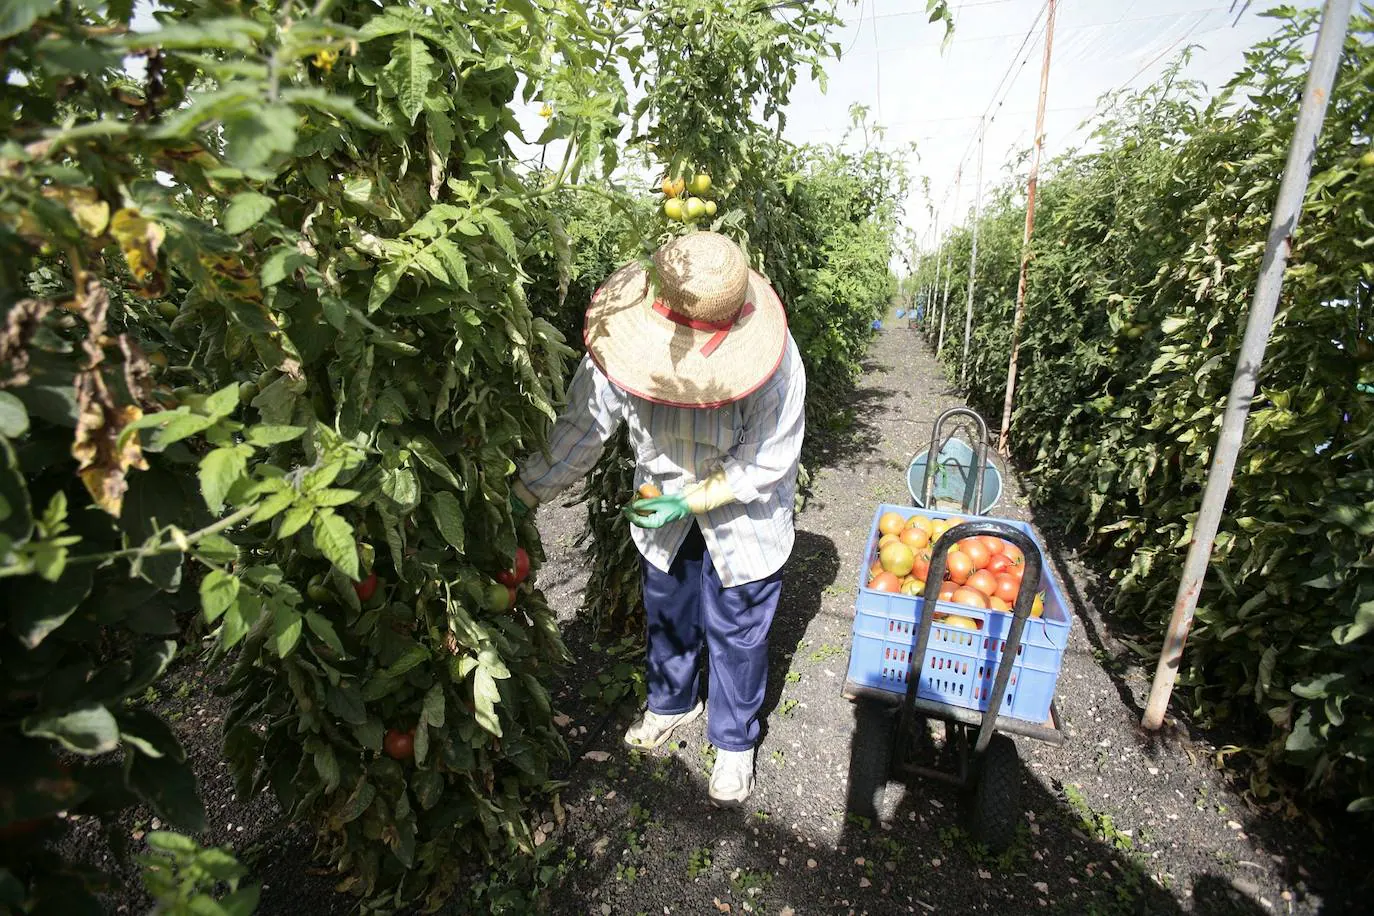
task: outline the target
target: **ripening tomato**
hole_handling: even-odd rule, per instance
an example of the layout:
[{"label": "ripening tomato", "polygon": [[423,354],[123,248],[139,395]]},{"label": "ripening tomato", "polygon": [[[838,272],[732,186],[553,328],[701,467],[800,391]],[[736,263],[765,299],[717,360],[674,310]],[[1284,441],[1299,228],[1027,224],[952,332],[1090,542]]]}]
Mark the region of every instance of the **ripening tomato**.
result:
[{"label": "ripening tomato", "polygon": [[967,580],[966,585],[976,589],[989,597],[996,593],[998,585],[998,580],[993,574],[984,569],[974,570]]},{"label": "ripening tomato", "polygon": [[995,595],[989,598],[989,605],[991,610],[1002,612],[1010,612],[1012,608],[1011,604]]},{"label": "ripening tomato", "polygon": [[878,529],[882,535],[891,535],[895,536],[899,535],[905,526],[905,521],[902,516],[894,512],[886,512],[879,518]]},{"label": "ripening tomato", "polygon": [[943,601],[951,601],[957,588],[952,583],[945,583],[941,589],[938,596],[938,600]]},{"label": "ripening tomato", "polygon": [[1007,574],[1002,574],[995,577],[995,587],[993,595],[1010,604],[1014,603],[1019,593],[1020,581],[1017,577]]},{"label": "ripening tomato", "polygon": [[1006,544],[1002,539],[994,536],[985,536],[981,539],[988,550],[990,555],[999,555],[1003,554]]},{"label": "ripening tomato", "polygon": [[953,602],[983,609],[989,609],[988,597],[976,589],[966,586],[956,590],[952,596]]},{"label": "ripening tomato", "polygon": [[925,532],[929,538],[933,530],[933,521],[928,517],[921,515],[910,517],[906,523],[906,528],[919,528]]},{"label": "ripening tomato", "polygon": [[959,549],[968,556],[976,570],[981,570],[987,565],[990,555],[981,537],[966,538],[959,542]]},{"label": "ripening tomato", "polygon": [[946,570],[948,579],[962,586],[975,569],[969,556],[961,551],[951,551],[947,558]]},{"label": "ripening tomato", "polygon": [[868,583],[868,588],[872,590],[893,593],[899,593],[901,590],[901,580],[895,575],[889,572],[881,572]]},{"label": "ripening tomato", "polygon": [[928,546],[914,551],[915,557],[912,570],[912,575],[923,580],[928,577],[929,567],[932,557],[932,549]]},{"label": "ripening tomato", "polygon": [[913,552],[925,547],[929,544],[930,538],[928,533],[923,529],[919,527],[908,527],[903,529],[899,536],[900,541],[913,550]]},{"label": "ripening tomato", "polygon": [[995,553],[989,557],[989,561],[984,568],[993,574],[998,575],[1009,571],[1012,565],[1010,560],[1003,553]]}]

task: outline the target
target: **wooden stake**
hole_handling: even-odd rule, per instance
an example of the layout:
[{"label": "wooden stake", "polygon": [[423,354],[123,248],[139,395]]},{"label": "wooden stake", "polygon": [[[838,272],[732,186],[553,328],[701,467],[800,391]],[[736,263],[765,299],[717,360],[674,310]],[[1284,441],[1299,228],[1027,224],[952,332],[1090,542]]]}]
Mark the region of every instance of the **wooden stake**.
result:
[{"label": "wooden stake", "polygon": [[1044,122],[1056,9],[1056,0],[1048,0],[1048,17],[1036,120],[1032,162],[1028,185],[1028,199],[1017,293],[1012,332],[1012,339],[998,449],[999,453],[1005,457],[1010,456],[1009,433],[1012,415],[1019,349],[1019,334],[1024,314],[1030,246],[1033,231],[1038,177],[1043,145]]}]

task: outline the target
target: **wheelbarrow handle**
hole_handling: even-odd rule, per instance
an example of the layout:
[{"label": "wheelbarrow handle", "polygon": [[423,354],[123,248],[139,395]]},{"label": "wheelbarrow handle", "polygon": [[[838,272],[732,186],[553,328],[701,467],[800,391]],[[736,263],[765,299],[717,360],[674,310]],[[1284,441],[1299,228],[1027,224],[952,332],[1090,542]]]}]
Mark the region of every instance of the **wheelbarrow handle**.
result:
[{"label": "wheelbarrow handle", "polygon": [[976,513],[982,513],[982,492],[987,460],[987,445],[988,433],[986,423],[978,413],[966,407],[954,407],[946,410],[940,414],[933,425],[931,441],[929,446],[925,476],[922,487],[922,503],[929,508],[933,506],[937,459],[941,445],[942,429],[947,420],[957,417],[971,419],[975,424],[979,434],[975,437],[973,462],[970,470],[973,480],[972,498],[966,488],[961,511]]},{"label": "wheelbarrow handle", "polygon": [[984,712],[974,752],[981,753],[987,746],[995,730],[995,724],[1042,576],[1043,556],[1032,538],[1008,523],[990,520],[980,520],[960,524],[948,530],[935,541],[926,581],[921,619],[915,650],[909,658],[905,695],[899,726],[899,737],[908,735],[914,721],[914,706],[939,594],[946,569],[949,550],[962,539],[979,536],[994,536],[1010,542],[1023,552],[1026,564],[1020,591],[1014,604],[1012,626],[1003,646],[1001,659],[997,667],[988,709]]}]

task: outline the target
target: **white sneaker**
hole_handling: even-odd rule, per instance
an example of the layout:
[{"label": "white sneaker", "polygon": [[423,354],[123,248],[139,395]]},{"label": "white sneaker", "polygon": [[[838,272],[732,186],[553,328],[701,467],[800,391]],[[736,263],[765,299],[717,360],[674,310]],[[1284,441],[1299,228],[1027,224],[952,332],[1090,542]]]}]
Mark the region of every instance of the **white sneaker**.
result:
[{"label": "white sneaker", "polygon": [[693,721],[701,716],[705,708],[704,703],[700,700],[693,708],[685,713],[674,715],[662,715],[646,709],[640,718],[625,732],[624,742],[631,747],[641,749],[650,749],[658,747],[668,740],[675,728]]},{"label": "white sneaker", "polygon": [[743,803],[751,793],[754,786],[754,772],[755,750],[733,751],[717,749],[715,761],[708,788],[709,799],[716,807],[736,807]]}]

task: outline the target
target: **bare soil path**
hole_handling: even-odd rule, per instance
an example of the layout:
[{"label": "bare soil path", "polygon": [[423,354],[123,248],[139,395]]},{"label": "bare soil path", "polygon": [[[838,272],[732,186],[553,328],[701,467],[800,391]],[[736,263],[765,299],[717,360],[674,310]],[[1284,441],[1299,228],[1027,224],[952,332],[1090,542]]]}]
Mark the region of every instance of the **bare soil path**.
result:
[{"label": "bare soil path", "polygon": [[[716,811],[705,802],[709,755],[702,722],[685,728],[671,747],[651,754],[632,753],[619,742],[629,713],[608,716],[578,692],[609,664],[575,623],[567,629],[576,664],[561,695],[574,760],[562,798],[567,822],[554,830],[547,861],[561,867],[546,903],[557,914],[849,913],[1302,914],[1361,912],[1359,883],[1371,880],[1358,852],[1345,857],[1338,837],[1323,839],[1304,824],[1260,818],[1231,791],[1213,762],[1216,747],[1178,727],[1165,739],[1145,737],[1137,727],[1149,675],[1114,638],[1086,597],[1097,591],[1091,574],[1044,528],[1057,574],[1078,608],[1057,694],[1070,739],[1062,749],[1020,738],[1024,829],[1010,853],[992,858],[973,845],[962,824],[958,789],[929,781],[890,785],[876,823],[850,795],[850,776],[869,744],[841,690],[847,664],[855,583],[871,518],[878,502],[909,503],[903,476],[911,455],[926,446],[934,417],[960,403],[921,337],[900,323],[877,338],[850,416],[834,418],[844,432],[825,447],[787,571],[783,602],[774,625],[766,736],[758,752],[757,791],[743,811]],[[540,522],[551,555],[541,581],[574,611],[581,599],[583,561],[570,544],[580,524],[580,509],[544,509]],[[1010,492],[993,514],[1035,521],[1014,474],[1004,472]]]}]

